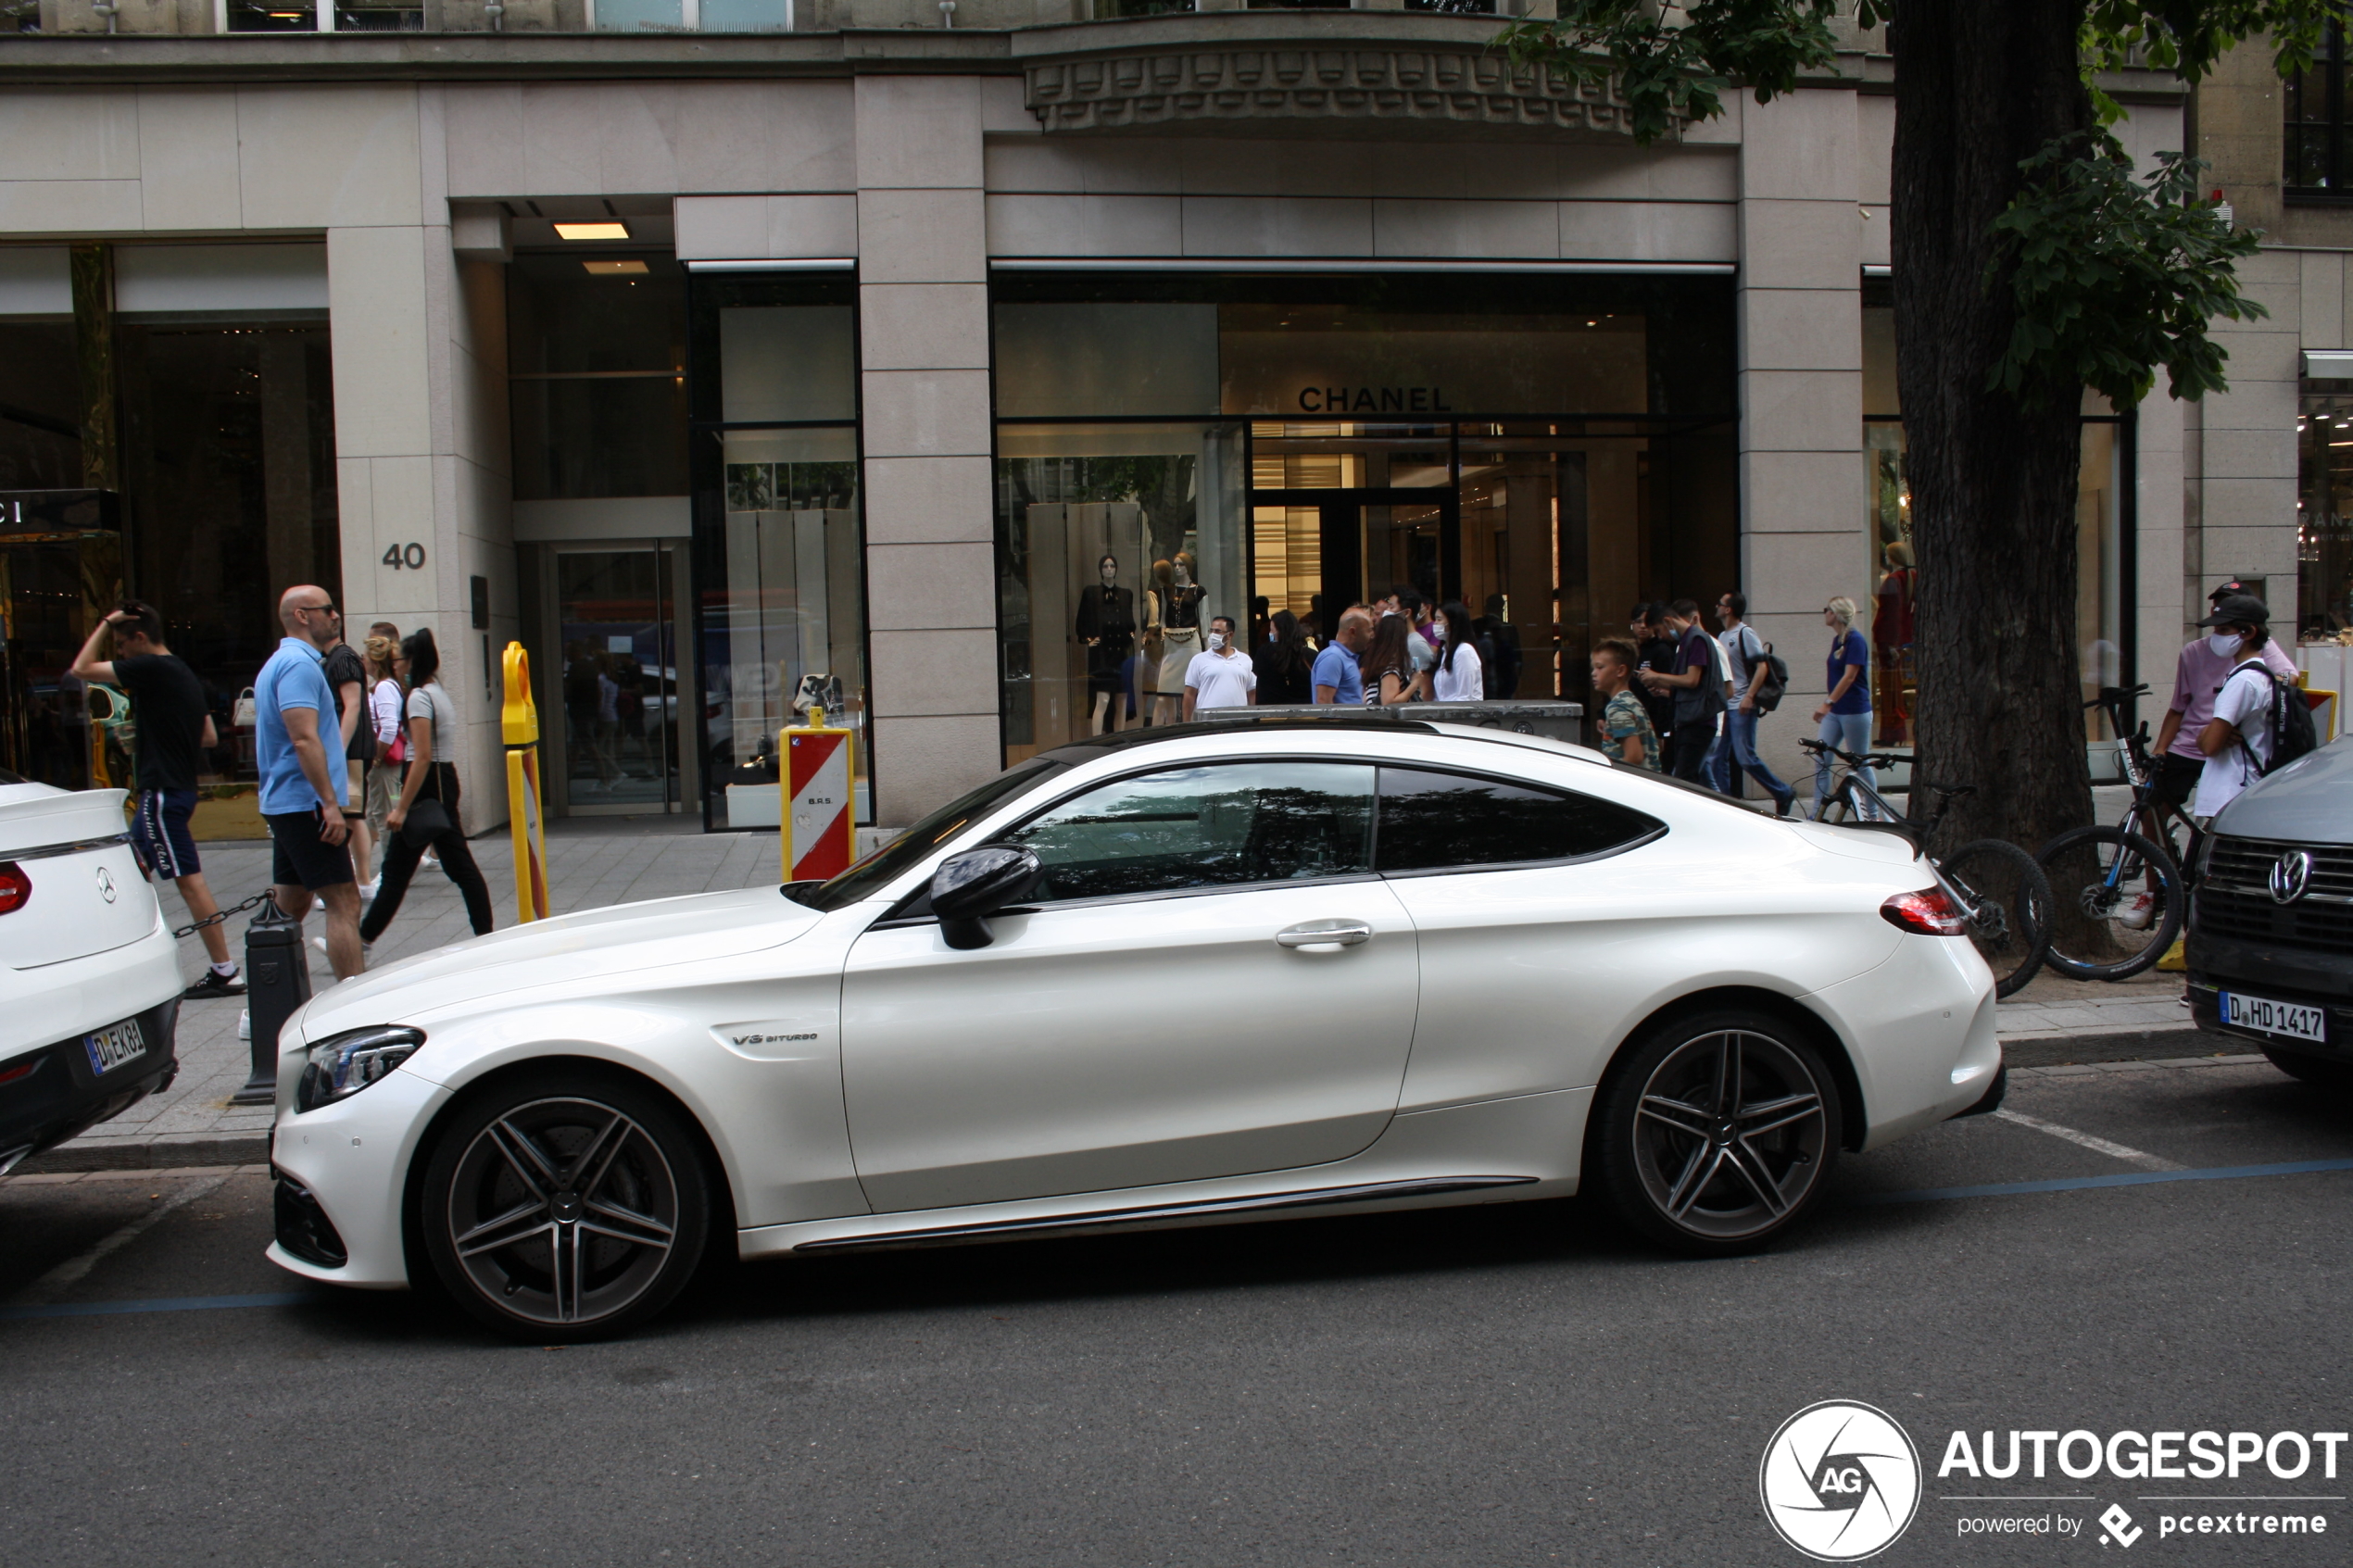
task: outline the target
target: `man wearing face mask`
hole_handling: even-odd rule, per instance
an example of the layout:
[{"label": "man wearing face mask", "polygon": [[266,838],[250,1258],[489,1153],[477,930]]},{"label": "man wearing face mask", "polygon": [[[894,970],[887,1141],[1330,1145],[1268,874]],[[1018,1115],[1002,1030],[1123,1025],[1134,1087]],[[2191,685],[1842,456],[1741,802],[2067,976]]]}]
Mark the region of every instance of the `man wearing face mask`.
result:
[{"label": "man wearing face mask", "polygon": [[1257,677],[1252,661],[1233,646],[1235,624],[1231,618],[1221,615],[1211,619],[1207,650],[1193,657],[1185,673],[1184,719],[1191,721],[1199,713],[1216,709],[1254,705]]},{"label": "man wearing face mask", "polygon": [[[2208,761],[2198,742],[2215,714],[2215,700],[2225,678],[2239,662],[2240,635],[2218,627],[2186,645],[2180,652],[2170,709],[2162,721],[2155,747],[2158,759],[2155,787],[2159,797],[2187,811]],[[2290,684],[2296,680],[2296,666],[2277,642],[2267,638],[2259,652],[2262,661]],[[2243,586],[2234,581],[2217,588],[2208,599],[2217,611],[2227,599],[2245,596]],[[2130,926],[2138,909],[2128,909],[2122,919]]]},{"label": "man wearing face mask", "polygon": [[2230,668],[2211,700],[2210,715],[2195,739],[2206,759],[2191,814],[2203,824],[2254,782],[2271,760],[2276,737],[2272,733],[2272,681],[2265,675],[2263,651],[2270,640],[2267,606],[2252,596],[2237,593],[2222,599],[2200,627],[2210,629],[2209,652],[2229,648]]}]

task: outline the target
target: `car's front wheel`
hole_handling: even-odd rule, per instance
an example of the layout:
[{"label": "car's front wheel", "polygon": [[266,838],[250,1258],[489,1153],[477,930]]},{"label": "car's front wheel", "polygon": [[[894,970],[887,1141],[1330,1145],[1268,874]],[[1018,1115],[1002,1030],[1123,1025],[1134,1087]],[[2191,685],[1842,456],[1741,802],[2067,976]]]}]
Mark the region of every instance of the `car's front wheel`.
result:
[{"label": "car's front wheel", "polygon": [[1814,1047],[1780,1019],[1724,1010],[1671,1020],[1642,1036],[1603,1088],[1588,1167],[1611,1208],[1635,1231],[1679,1250],[1707,1256],[1730,1255],[1760,1248],[1797,1220],[1824,1191],[1837,1154],[1842,1114],[1837,1083]]},{"label": "car's front wheel", "polygon": [[429,1156],[422,1195],[422,1234],[440,1282],[465,1310],[500,1333],[540,1343],[587,1340],[626,1332],[665,1307],[695,1272],[709,1231],[710,1199],[698,1148],[677,1111],[665,1098],[618,1074],[548,1073],[503,1081],[475,1098],[445,1127]]}]

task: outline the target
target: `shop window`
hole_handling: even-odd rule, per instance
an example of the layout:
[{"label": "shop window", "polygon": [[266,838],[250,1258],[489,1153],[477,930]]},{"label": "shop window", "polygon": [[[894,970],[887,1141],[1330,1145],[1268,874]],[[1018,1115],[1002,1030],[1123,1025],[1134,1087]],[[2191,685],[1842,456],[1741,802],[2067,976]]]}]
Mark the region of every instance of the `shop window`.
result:
[{"label": "shop window", "polygon": [[[1739,583],[1730,287],[1718,279],[1655,280],[1412,274],[1340,276],[1048,274],[1007,271],[994,281],[1000,626],[1003,729],[1009,761],[1107,727],[1164,721],[1180,709],[1181,662],[1153,640],[1159,561],[1187,565],[1216,612],[1235,615],[1255,649],[1288,612],[1319,640],[1344,606],[1406,584],[1436,602],[1460,596],[1516,655],[1512,696],[1581,698],[1592,639],[1616,631],[1634,599],[1710,596]],[[1096,636],[1095,599],[1133,632]]]},{"label": "shop window", "polygon": [[2284,183],[2289,193],[2311,199],[2346,198],[2353,177],[2353,150],[2348,149],[2347,117],[2347,56],[2343,25],[2331,22],[2316,52],[2310,68],[2289,77],[2284,84]]},{"label": "shop window", "polygon": [[595,0],[591,7],[595,30],[631,31],[789,32],[796,29],[794,0]]},{"label": "shop window", "polygon": [[863,532],[856,419],[856,358],[850,280],[839,277],[698,277],[691,295],[694,420],[691,442],[698,637],[701,667],[708,821],[713,828],[776,828],[775,738],[812,706],[822,708],[827,722],[858,730],[854,787],[858,822],[873,821],[863,606]]},{"label": "shop window", "polygon": [[1196,0],[1092,0],[1091,14],[1094,19],[1118,19],[1191,12],[1197,9]]},{"label": "shop window", "polygon": [[508,328],[514,495],[518,501],[686,495],[686,279],[676,261],[665,257],[605,255],[522,255],[508,269]]},{"label": "shop window", "polygon": [[[1857,628],[1870,639],[1874,744],[1912,746],[1918,696],[1917,603],[1920,568],[1914,543],[1891,306],[1884,304],[1884,283],[1867,288],[1863,325],[1864,356],[1867,594],[1854,596],[1864,611]],[[2086,416],[2082,422],[2077,499],[2078,589],[2076,617],[2080,676],[2087,702],[2104,686],[2126,684],[2134,661],[2127,625],[2132,538],[2128,512],[2133,474],[2130,423],[2114,416]],[[2090,739],[2107,739],[2105,720],[2095,712],[2087,721]],[[1825,595],[1853,591],[1835,584]]]},{"label": "shop window", "polygon": [[[2298,424],[2299,472],[2299,567],[2296,625],[2304,641],[2342,640],[2353,624],[2353,391],[2305,395]],[[2274,605],[2275,623],[2281,606]]]},{"label": "shop window", "polygon": [[1000,659],[1007,762],[1105,730],[1181,719],[1183,667],[1204,647],[1209,621],[1220,614],[1248,624],[1239,429],[1230,421],[1000,426],[996,477]]},{"label": "shop window", "polygon": [[1369,874],[1371,864],[1375,771],[1369,764],[1269,762],[1175,770],[1117,781],[1072,799],[1001,836],[1036,853],[1043,873],[1032,898],[1046,901],[1170,893]]}]

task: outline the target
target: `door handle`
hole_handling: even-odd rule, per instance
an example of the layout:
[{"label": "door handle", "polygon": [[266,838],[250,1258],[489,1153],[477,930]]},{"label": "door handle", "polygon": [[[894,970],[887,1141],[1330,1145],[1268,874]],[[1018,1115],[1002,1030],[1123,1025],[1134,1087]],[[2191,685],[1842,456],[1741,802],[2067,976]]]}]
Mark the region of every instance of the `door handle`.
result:
[{"label": "door handle", "polygon": [[1278,945],[1288,948],[1306,950],[1331,950],[1364,944],[1372,938],[1373,929],[1361,920],[1330,919],[1303,922],[1278,932],[1275,938]]}]

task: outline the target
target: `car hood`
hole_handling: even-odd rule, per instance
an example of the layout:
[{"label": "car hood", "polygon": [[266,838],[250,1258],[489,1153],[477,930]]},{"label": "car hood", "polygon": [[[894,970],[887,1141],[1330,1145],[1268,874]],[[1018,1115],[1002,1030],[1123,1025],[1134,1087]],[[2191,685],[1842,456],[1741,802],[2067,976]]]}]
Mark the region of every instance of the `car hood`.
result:
[{"label": "car hood", "polygon": [[575,913],[494,933],[409,958],[329,988],[306,1004],[296,1022],[305,1041],[347,1027],[416,1020],[472,1002],[549,985],[574,985],[675,965],[763,951],[801,935],[821,918],[820,912],[785,898],[776,885],[690,896]]},{"label": "car hood", "polygon": [[2301,844],[2353,844],[2353,735],[2322,747],[2284,768],[2252,784],[2218,816],[2213,827],[2218,834]]}]

